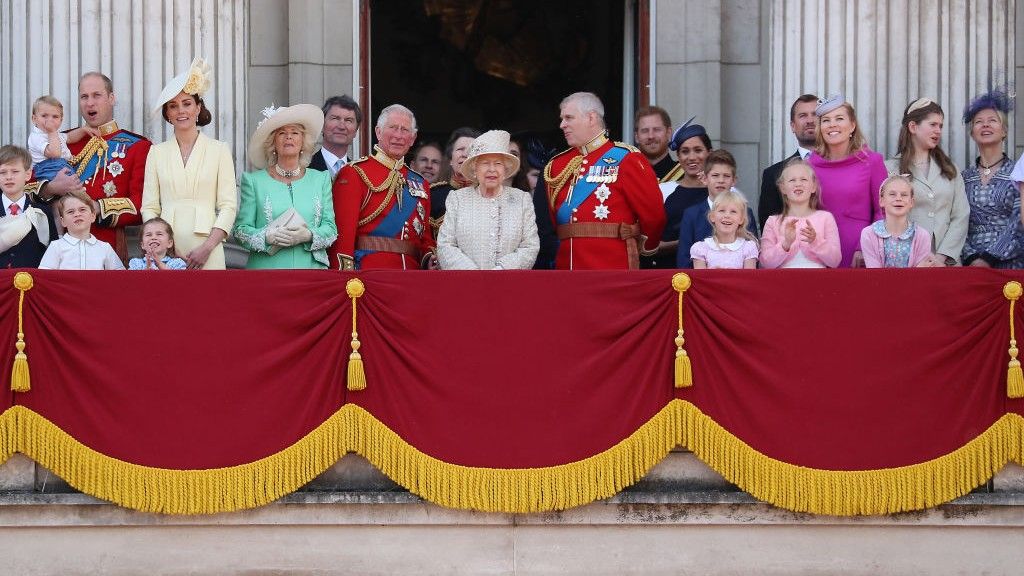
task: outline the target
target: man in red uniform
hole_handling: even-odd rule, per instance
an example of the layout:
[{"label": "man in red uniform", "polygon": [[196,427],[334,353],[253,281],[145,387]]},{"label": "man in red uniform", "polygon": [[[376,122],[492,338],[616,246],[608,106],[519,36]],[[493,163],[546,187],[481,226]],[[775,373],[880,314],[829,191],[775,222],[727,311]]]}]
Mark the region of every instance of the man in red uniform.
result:
[{"label": "man in red uniform", "polygon": [[555,263],[557,269],[637,269],[641,249],[652,251],[658,247],[666,218],[658,183],[650,164],[636,148],[622,143],[610,141],[606,136],[603,105],[595,94],[580,91],[565,98],[560,105],[560,127],[570,148],[554,157],[545,168],[544,175],[552,215],[560,242]]},{"label": "man in red uniform", "polygon": [[422,176],[405,165],[404,158],[415,141],[417,128],[414,115],[407,107],[396,104],[383,108],[374,131],[378,140],[373,154],[348,164],[339,173],[333,186],[334,210],[339,232],[338,238],[329,251],[331,266],[336,269],[414,269],[434,267],[434,243],[429,223],[430,208],[429,185]]},{"label": "man in red uniform", "polygon": [[121,129],[113,119],[115,99],[111,79],[98,72],[88,72],[81,77],[79,83],[79,102],[81,115],[89,126],[97,130],[100,136],[68,144],[76,174],[65,172],[57,175],[52,181],[39,183],[38,197],[47,203],[72,190],[83,186],[88,194],[96,203],[97,219],[91,230],[97,239],[110,243],[121,258],[125,259],[127,251],[123,227],[141,224],[140,211],[147,156],[152,143],[143,136]]}]

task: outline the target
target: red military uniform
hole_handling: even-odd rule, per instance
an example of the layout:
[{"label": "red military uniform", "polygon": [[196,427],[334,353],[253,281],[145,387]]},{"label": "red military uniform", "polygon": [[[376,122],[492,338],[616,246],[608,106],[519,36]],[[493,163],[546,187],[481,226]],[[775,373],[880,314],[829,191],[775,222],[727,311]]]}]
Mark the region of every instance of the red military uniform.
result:
[{"label": "red military uniform", "polygon": [[98,202],[100,210],[98,223],[93,225],[92,231],[97,239],[110,243],[123,259],[127,249],[124,237],[124,227],[141,223],[141,209],[146,161],[152,143],[143,136],[120,129],[115,122],[111,121],[99,127],[102,138],[83,139],[76,143],[69,143],[68,147],[73,156],[72,163],[89,196]]},{"label": "red military uniform", "polygon": [[338,238],[328,251],[331,267],[337,269],[417,269],[424,267],[433,255],[435,244],[429,223],[430,210],[429,185],[423,177],[406,166],[403,160],[394,160],[376,148],[373,156],[362,158],[347,165],[339,173],[333,185],[334,210],[339,232]]},{"label": "red military uniform", "polygon": [[666,218],[662,195],[655,175],[648,161],[636,148],[609,140],[602,135],[584,146],[567,150],[554,157],[545,168],[544,176],[552,215],[560,241],[556,259],[556,269],[625,269],[638,267],[640,237],[646,237],[642,247],[648,251],[656,249],[660,241]]}]

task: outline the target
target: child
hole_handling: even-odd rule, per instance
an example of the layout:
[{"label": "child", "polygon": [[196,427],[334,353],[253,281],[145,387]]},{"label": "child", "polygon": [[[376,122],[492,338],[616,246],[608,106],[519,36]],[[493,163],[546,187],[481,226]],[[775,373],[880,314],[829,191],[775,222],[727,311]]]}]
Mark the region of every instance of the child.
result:
[{"label": "child", "polygon": [[819,208],[820,187],[813,170],[807,162],[799,158],[795,158],[786,164],[776,183],[783,197],[783,208],[781,214],[770,216],[764,226],[761,247],[761,265],[766,268],[835,268],[840,262],[842,257],[837,224],[832,214]]},{"label": "child", "polygon": [[124,265],[109,244],[95,238],[90,231],[91,225],[97,219],[93,200],[83,190],[74,190],[61,197],[55,204],[57,212],[66,231],[60,239],[50,243],[39,266],[40,269],[84,270],[124,270]]},{"label": "child", "polygon": [[884,213],[884,219],[875,222],[862,230],[860,244],[866,267],[873,268],[900,268],[933,266],[933,257],[931,250],[931,235],[926,229],[916,226],[909,218],[909,214],[914,204],[914,193],[910,175],[893,175],[884,180],[879,190],[880,206]]},{"label": "child", "polygon": [[[724,150],[714,150],[705,159],[703,180],[708,188],[708,199],[691,206],[684,211],[680,223],[679,243],[677,254],[677,268],[693,268],[690,252],[691,247],[697,242],[712,235],[713,230],[708,217],[712,204],[718,196],[731,190],[736,183],[736,163],[732,154]],[[746,216],[747,228],[753,237],[757,231],[753,213],[748,209]]]},{"label": "child", "polygon": [[49,242],[56,238],[56,229],[47,206],[34,204],[25,193],[25,187],[32,174],[31,167],[31,157],[27,150],[13,145],[0,146],[0,189],[3,195],[2,203],[3,211],[0,218],[0,268],[37,268]]},{"label": "child", "polygon": [[173,230],[168,222],[158,216],[149,220],[143,225],[141,233],[141,247],[144,253],[143,258],[130,258],[128,270],[185,270],[187,266],[184,260],[177,257],[174,248]]},{"label": "child", "polygon": [[708,217],[713,229],[712,235],[704,240],[693,245],[690,249],[690,255],[695,269],[713,268],[748,269],[756,268],[758,253],[757,243],[753,235],[747,228],[749,221],[749,210],[746,200],[739,192],[725,191],[717,194]]},{"label": "child", "polygon": [[66,143],[76,143],[86,136],[95,136],[99,133],[91,127],[77,128],[65,133],[59,131],[63,121],[63,107],[60,101],[52,96],[41,96],[33,103],[31,119],[33,125],[28,140],[28,149],[31,155],[32,166],[37,180],[52,180],[55,175],[65,168],[75,172],[70,163],[72,156]]}]

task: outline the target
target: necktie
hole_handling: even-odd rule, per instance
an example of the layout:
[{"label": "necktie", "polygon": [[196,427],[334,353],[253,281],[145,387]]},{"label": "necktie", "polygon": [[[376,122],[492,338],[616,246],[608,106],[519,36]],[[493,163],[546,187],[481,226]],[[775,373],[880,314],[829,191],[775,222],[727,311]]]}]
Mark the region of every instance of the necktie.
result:
[{"label": "necktie", "polygon": [[12,203],[9,208],[10,215],[15,216],[19,214],[21,210],[19,205],[15,203]]},{"label": "necktie", "polygon": [[337,174],[344,165],[344,161],[340,158],[335,162],[334,167],[334,173]]}]

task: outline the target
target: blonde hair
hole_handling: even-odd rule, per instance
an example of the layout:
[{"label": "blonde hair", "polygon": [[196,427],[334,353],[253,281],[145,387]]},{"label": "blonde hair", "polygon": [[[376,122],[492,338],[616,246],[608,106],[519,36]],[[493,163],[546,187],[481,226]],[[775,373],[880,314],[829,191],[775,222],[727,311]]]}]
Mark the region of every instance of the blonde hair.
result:
[{"label": "blonde hair", "polygon": [[60,110],[63,116],[63,106],[59,99],[50,95],[45,95],[37,98],[33,103],[31,112],[34,116],[37,113],[39,105],[44,104],[56,107]]},{"label": "blonde hair", "polygon": [[62,216],[63,214],[66,203],[71,199],[75,199],[86,205],[93,214],[95,214],[95,209],[93,204],[93,200],[83,189],[77,189],[69,192],[58,199],[55,205],[57,209],[57,216]]},{"label": "blonde hair", "polygon": [[[811,165],[801,158],[797,157],[790,160],[785,164],[776,181],[776,186],[781,190],[782,185],[785,173],[792,168],[805,168],[810,173],[814,188],[809,199],[808,205],[811,210],[818,210],[820,207],[820,183]],[[780,216],[780,224],[789,213],[790,208],[789,201],[785,194],[782,194],[783,206]]]},{"label": "blonde hair", "polygon": [[311,134],[302,123],[293,123],[281,126],[271,132],[263,143],[263,148],[267,161],[268,167],[277,162],[277,153],[274,147],[274,140],[278,132],[284,128],[290,126],[295,126],[303,135],[303,144],[299,156],[299,165],[303,168],[307,168],[311,161],[316,140],[318,134]]},{"label": "blonde hair", "polygon": [[[855,125],[848,144],[847,156],[854,155],[867,145],[866,139],[862,132],[860,124],[857,120],[855,111],[853,106],[850,102],[845,102],[835,109],[843,108],[846,112],[850,122]],[[827,146],[824,141],[820,118],[816,128],[815,137],[815,152],[823,158],[833,160],[828,153]],[[827,113],[826,114],[833,112],[834,110]]]},{"label": "blonde hair", "polygon": [[744,195],[738,192],[732,190],[728,190],[719,194],[714,200],[707,217],[712,226],[712,236],[718,238],[714,235],[718,232],[712,219],[712,216],[717,208],[723,205],[732,204],[739,206],[741,214],[741,222],[736,235],[750,241],[756,242],[756,237],[746,228],[749,224],[748,211],[748,203]]}]

